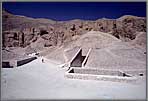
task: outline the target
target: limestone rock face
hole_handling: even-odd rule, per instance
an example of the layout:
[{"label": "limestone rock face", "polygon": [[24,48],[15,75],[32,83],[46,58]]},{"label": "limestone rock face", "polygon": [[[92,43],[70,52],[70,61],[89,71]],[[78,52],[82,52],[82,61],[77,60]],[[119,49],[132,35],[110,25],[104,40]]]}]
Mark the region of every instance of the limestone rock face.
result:
[{"label": "limestone rock face", "polygon": [[73,40],[74,40],[78,39],[76,37],[80,36],[90,31],[99,31],[103,32],[108,33],[123,41],[127,41],[134,40],[139,33],[137,32],[146,32],[146,19],[147,18],[128,15],[123,16],[117,19],[107,19],[105,18],[99,19],[95,21],[79,20],[79,19],[67,21],[55,21],[47,19],[36,19],[23,16],[14,15],[4,10],[2,12],[2,22],[3,20],[2,27],[3,43],[3,47],[26,47],[30,45],[41,41],[36,41],[39,39],[43,41],[44,41],[42,45],[43,47],[60,46]]}]

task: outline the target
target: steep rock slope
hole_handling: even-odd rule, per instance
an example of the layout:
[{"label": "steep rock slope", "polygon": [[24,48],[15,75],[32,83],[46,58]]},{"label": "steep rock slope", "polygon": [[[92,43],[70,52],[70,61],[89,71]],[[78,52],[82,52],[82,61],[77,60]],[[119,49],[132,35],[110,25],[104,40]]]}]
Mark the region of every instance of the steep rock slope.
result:
[{"label": "steep rock slope", "polygon": [[84,34],[92,30],[95,31],[99,31],[109,33],[114,36],[121,40],[126,41],[132,40],[136,38],[136,32],[146,32],[146,19],[147,18],[128,15],[123,16],[117,19],[107,19],[105,18],[99,19],[95,21],[90,21],[77,19],[68,21],[55,21],[41,18],[37,19],[32,18],[23,16],[14,15],[4,10],[3,9],[2,16],[3,24],[2,22],[3,36],[3,47],[25,47],[38,40],[38,36],[39,37],[43,38],[46,42],[45,41],[44,47],[49,47],[54,46],[61,45],[66,42],[72,41],[73,37]]}]

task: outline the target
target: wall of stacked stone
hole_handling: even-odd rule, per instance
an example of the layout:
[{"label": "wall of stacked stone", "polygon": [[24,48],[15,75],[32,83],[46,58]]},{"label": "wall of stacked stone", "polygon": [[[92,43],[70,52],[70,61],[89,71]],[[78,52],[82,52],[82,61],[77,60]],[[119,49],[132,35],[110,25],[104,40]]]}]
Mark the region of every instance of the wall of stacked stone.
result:
[{"label": "wall of stacked stone", "polygon": [[12,68],[23,65],[32,61],[38,58],[36,57],[31,57],[29,58],[20,60],[16,60],[4,61],[2,63],[2,68]]},{"label": "wall of stacked stone", "polygon": [[103,76],[98,75],[84,74],[79,74],[65,73],[65,76],[66,78],[75,79],[90,80],[97,80],[101,81],[99,80],[103,81],[107,81],[122,82],[127,82],[125,83],[132,82],[136,82],[137,78],[131,77],[126,77],[112,76],[107,76],[103,75]]},{"label": "wall of stacked stone", "polygon": [[2,62],[2,68],[13,68],[13,65],[12,67],[8,61],[4,62]]},{"label": "wall of stacked stone", "polygon": [[94,69],[90,69],[86,68],[88,69],[84,68],[72,68],[74,72],[74,73],[83,74],[87,74],[100,75],[106,75],[119,76],[123,76],[123,72],[122,72],[115,70],[114,71],[112,70],[113,71],[109,70],[104,70]]},{"label": "wall of stacked stone", "polygon": [[85,57],[84,61],[82,63],[82,68],[84,68],[86,63],[87,63],[88,58],[90,53],[92,49],[90,48]]},{"label": "wall of stacked stone", "polygon": [[75,55],[71,60],[70,63],[70,67],[81,67],[82,66],[83,58],[82,53],[82,49],[79,49]]},{"label": "wall of stacked stone", "polygon": [[29,58],[17,61],[17,66],[20,66],[30,62],[38,58],[36,57],[32,57],[30,58]]}]

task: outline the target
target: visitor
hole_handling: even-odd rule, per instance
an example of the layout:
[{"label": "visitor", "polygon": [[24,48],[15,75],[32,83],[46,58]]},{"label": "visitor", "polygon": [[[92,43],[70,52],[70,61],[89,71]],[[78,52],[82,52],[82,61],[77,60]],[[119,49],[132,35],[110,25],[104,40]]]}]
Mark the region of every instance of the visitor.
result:
[{"label": "visitor", "polygon": [[42,57],[42,63],[44,63],[44,59]]}]

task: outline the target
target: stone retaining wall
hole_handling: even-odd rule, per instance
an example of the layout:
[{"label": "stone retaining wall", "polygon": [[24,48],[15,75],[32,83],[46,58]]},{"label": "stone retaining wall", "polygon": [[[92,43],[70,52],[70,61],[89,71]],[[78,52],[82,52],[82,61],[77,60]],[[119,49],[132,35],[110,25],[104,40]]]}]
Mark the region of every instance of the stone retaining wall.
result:
[{"label": "stone retaining wall", "polygon": [[90,48],[88,52],[87,51],[87,55],[86,55],[84,60],[82,64],[82,67],[84,67],[87,62],[89,55],[92,49]]},{"label": "stone retaining wall", "polygon": [[90,69],[86,68],[88,69],[84,68],[76,68],[74,67],[72,68],[67,72],[70,73],[82,74],[86,74],[99,75],[105,75],[118,76],[125,76],[123,77],[128,76],[126,77],[130,76],[128,73],[128,75],[124,72],[116,70],[104,70],[94,69]]},{"label": "stone retaining wall", "polygon": [[83,56],[82,55],[82,49],[80,48],[75,55],[71,60],[70,63],[70,67],[82,67],[82,63],[85,57]]},{"label": "stone retaining wall", "polygon": [[20,66],[30,62],[38,58],[36,57],[32,57],[30,58],[29,58],[17,61],[17,66]]},{"label": "stone retaining wall", "polygon": [[91,50],[90,48],[86,56],[82,56],[82,48],[80,48],[75,55],[71,60],[69,63],[69,67],[84,67],[86,63],[89,56],[89,54]]},{"label": "stone retaining wall", "polygon": [[13,66],[11,66],[9,62],[2,62],[2,68],[13,68]]},{"label": "stone retaining wall", "polygon": [[65,73],[65,77],[72,79],[76,79],[91,80],[97,80],[110,81],[125,82],[134,82],[138,79],[134,77],[129,74],[123,73],[125,72],[114,70],[116,71],[106,70],[91,69],[77,68],[74,67],[72,68],[68,71]]},{"label": "stone retaining wall", "polygon": [[36,57],[31,57],[29,58],[20,60],[16,60],[4,61],[2,63],[2,68],[11,68],[23,65],[32,61],[38,58]]},{"label": "stone retaining wall", "polygon": [[99,75],[85,74],[79,74],[65,73],[64,77],[65,76],[67,78],[71,79],[75,79],[90,80],[97,80],[101,81],[99,80],[107,81],[122,82],[136,82],[137,78],[133,77],[123,77],[119,76],[121,77],[117,76],[113,76]]}]

